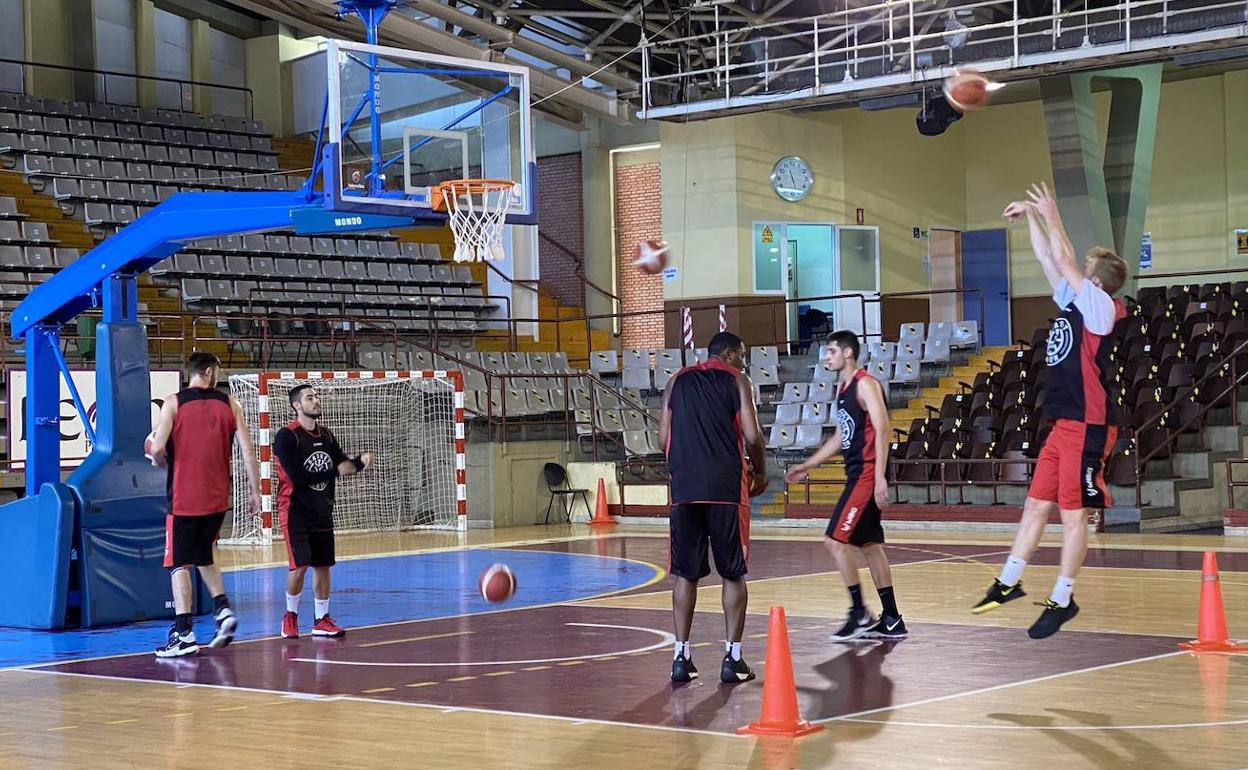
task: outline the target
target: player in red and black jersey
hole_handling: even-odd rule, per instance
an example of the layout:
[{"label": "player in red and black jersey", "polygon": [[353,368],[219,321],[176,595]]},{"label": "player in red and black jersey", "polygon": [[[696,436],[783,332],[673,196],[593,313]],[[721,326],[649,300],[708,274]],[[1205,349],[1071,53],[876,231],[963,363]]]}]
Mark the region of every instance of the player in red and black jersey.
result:
[{"label": "player in red and black jersey", "polygon": [[1012,551],[999,576],[972,612],[980,614],[1025,595],[1020,582],[1023,568],[1040,541],[1051,514],[1059,509],[1064,533],[1059,576],[1041,615],[1028,631],[1031,639],[1051,636],[1080,611],[1073,598],[1074,581],[1086,554],[1088,521],[1093,512],[1111,506],[1103,475],[1105,461],[1115,442],[1119,417],[1114,386],[1104,363],[1114,325],[1126,316],[1122,301],[1112,297],[1126,283],[1128,264],[1111,251],[1097,247],[1087,253],[1083,270],[1077,264],[1075,252],[1063,226],[1057,203],[1046,184],[1034,185],[1025,200],[1008,204],[1003,215],[1010,220],[1027,217],[1032,248],[1054,292],[1053,299],[1061,311],[1051,328],[1046,347],[1047,378],[1043,416],[1055,422],[1039,456]]},{"label": "player in red and black jersey", "polygon": [[746,580],[749,540],[749,498],[762,493],[767,487],[764,446],[751,383],[744,371],[745,345],[735,334],[720,332],[709,341],[707,362],[682,369],[669,381],[664,393],[658,438],[668,458],[671,507],[669,514],[670,538],[669,570],[675,579],[673,604],[676,638],[671,680],[686,683],[699,674],[691,659],[689,639],[699,580],[709,575],[708,545],[723,583],[722,598],[726,628],[726,647],[720,673],[721,683],[746,682],[755,676],[740,654],[747,604]]},{"label": "player in red and black jersey", "polygon": [[[825,532],[825,541],[850,594],[852,605],[843,627],[831,637],[835,641],[847,641],[861,637],[898,641],[907,637],[908,631],[897,608],[892,584],[891,567],[883,547],[884,537],[880,512],[888,499],[886,468],[888,453],[889,419],[882,386],[857,364],[861,343],[852,331],[837,331],[827,337],[826,359],[830,367],[839,373],[837,396],[837,425],[831,438],[808,460],[789,469],[785,479],[793,484],[805,479],[813,469],[839,454],[845,459],[846,485]],[[871,617],[862,599],[857,556],[859,550],[867,563],[882,604],[882,613],[878,619]]]},{"label": "player in red and black jersey", "polygon": [[156,465],[167,466],[170,510],[167,516],[164,566],[170,570],[176,617],[166,644],[154,652],[159,657],[175,657],[199,652],[199,646],[191,625],[192,589],[190,570],[196,567],[214,597],[216,628],[210,647],[223,647],[231,642],[238,622],[226,596],[220,570],[214,565],[214,549],[230,500],[232,486],[230,471],[232,440],[238,440],[246,464],[252,509],[259,513],[258,463],[239,402],[215,388],[221,362],[209,352],[192,353],[187,364],[188,387],[164,399],[160,420],[152,439],[152,460]]},{"label": "player in red and black jersey", "polygon": [[286,593],[286,608],[281,627],[281,637],[298,638],[298,606],[308,566],[313,568],[315,623],[312,630],[313,636],[340,637],[346,633],[329,615],[330,569],[335,563],[333,519],[336,479],[363,471],[372,463],[373,455],[369,451],[355,457],[347,456],[330,430],[318,423],[323,413],[319,396],[311,384],[302,384],[290,390],[289,399],[296,418],[277,432],[273,440],[278,482],[277,504],[288,553],[289,569]]}]

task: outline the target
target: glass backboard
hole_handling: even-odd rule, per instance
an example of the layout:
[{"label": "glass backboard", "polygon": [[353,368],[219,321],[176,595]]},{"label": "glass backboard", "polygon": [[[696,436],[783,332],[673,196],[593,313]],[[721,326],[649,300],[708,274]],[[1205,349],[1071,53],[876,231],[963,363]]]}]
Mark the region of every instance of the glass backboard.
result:
[{"label": "glass backboard", "polygon": [[525,68],[332,39],[328,45],[328,114],[324,153],[326,205],[338,210],[415,215],[433,211],[433,186],[452,179],[477,178],[512,180],[520,189],[509,206],[507,221],[518,224],[535,222],[535,171],[528,75]]}]

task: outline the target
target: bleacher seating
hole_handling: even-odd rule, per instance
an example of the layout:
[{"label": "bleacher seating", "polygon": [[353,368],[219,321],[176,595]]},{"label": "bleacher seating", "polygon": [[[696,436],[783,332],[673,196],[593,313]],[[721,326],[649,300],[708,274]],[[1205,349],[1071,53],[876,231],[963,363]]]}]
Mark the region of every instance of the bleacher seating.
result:
[{"label": "bleacher seating", "polygon": [[[307,175],[280,173],[272,143],[257,120],[48,99],[0,93],[0,162],[23,173],[33,188],[50,196],[67,215],[81,220],[96,239],[103,239],[177,192],[195,191],[299,189]],[[280,234],[234,236],[196,242],[152,271],[154,281],[163,286],[180,288],[187,307],[205,314],[296,312],[318,308],[339,308],[348,315],[387,317],[403,333],[474,334],[484,329],[483,317],[496,307],[483,298],[467,267],[447,265],[433,244],[400,243],[385,233],[333,238],[312,238]],[[2,269],[27,275],[52,272],[77,255],[41,252],[38,247],[56,247],[42,223],[20,221],[15,207],[0,203],[0,246],[18,246],[22,251],[6,253]],[[229,334],[229,324],[223,319],[218,326]]]}]

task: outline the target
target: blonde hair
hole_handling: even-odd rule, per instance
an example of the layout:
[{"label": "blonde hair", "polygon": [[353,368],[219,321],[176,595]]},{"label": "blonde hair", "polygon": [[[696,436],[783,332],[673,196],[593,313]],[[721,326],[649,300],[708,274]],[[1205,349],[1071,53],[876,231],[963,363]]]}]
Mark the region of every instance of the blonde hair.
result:
[{"label": "blonde hair", "polygon": [[1102,247],[1094,247],[1087,252],[1085,259],[1088,263],[1093,263],[1092,274],[1100,280],[1101,288],[1111,296],[1117,293],[1125,284],[1129,270],[1127,263],[1112,250]]}]

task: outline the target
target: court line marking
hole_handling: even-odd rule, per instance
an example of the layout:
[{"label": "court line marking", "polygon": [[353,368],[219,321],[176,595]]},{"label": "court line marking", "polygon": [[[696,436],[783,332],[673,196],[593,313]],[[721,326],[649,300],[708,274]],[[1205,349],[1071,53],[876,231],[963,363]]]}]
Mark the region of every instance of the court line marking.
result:
[{"label": "court line marking", "polygon": [[1209,722],[1167,723],[1135,725],[1076,725],[1068,726],[1046,725],[1031,726],[1023,725],[973,724],[911,722],[902,722],[891,720],[876,720],[852,718],[841,718],[841,721],[884,726],[931,727],[946,729],[999,730],[1080,731],[1147,730],[1202,728],[1243,725],[1248,725],[1248,719],[1226,720]]},{"label": "court line marking", "polygon": [[567,622],[564,626],[571,626],[616,629],[638,631],[654,634],[660,637],[660,641],[647,646],[621,651],[612,651],[602,653],[552,658],[498,661],[436,662],[390,662],[356,661],[298,658],[290,658],[291,662],[372,667],[408,667],[417,668],[440,667],[452,668],[476,666],[503,666],[514,665],[562,663],[570,661],[584,661],[611,656],[650,652],[674,644],[676,638],[672,633],[644,627],[591,623]]},{"label": "court line marking", "polygon": [[1006,689],[1038,683],[1080,674],[1088,673],[1145,662],[1165,659],[1178,656],[1192,654],[1186,651],[1180,650],[1155,655],[1067,671],[1018,681],[905,703],[870,709],[834,717],[827,717],[810,721],[820,724],[857,719],[871,714],[882,713]]},{"label": "court line marking", "polygon": [[[667,571],[658,565],[636,559],[613,556],[602,557],[588,554],[577,555],[628,561],[651,568],[655,573],[651,578],[634,586],[612,590],[601,594],[574,599],[557,601],[539,604],[485,610],[474,612],[386,622],[377,624],[354,626],[353,630],[357,631],[452,619],[459,619],[481,615],[490,615],[562,606],[571,606],[581,602],[612,597],[632,591],[644,589],[659,582],[667,576]],[[89,662],[147,654],[143,649],[134,651],[98,656],[52,661],[0,668],[0,672],[36,670],[45,667],[75,663]],[[232,645],[238,645],[283,639],[279,634],[270,636],[234,641]]]},{"label": "court line marking", "polygon": [[393,644],[430,640],[475,634],[475,631],[459,631],[449,633],[437,634],[394,640],[366,643],[355,646],[362,648],[368,648]]},{"label": "court line marking", "polygon": [[[590,724],[647,730],[654,730],[742,740],[751,737],[711,730],[665,725],[655,725],[609,720],[546,714],[464,706],[450,707],[444,704],[423,703],[348,695],[330,695],[309,699],[324,702],[339,702],[344,701],[384,707],[395,706],[433,710],[445,713],[458,712],[549,720],[574,724]],[[136,684],[172,685],[176,683],[165,680],[137,679],[112,675],[60,671],[45,669],[28,669],[23,673],[108,680]],[[193,683],[191,687],[254,693],[278,697],[296,695],[288,691],[270,690],[241,686],[204,683]],[[264,706],[292,702],[287,700]]]},{"label": "court line marking", "polygon": [[[891,565],[891,569],[895,570],[903,567],[970,559],[975,557],[1007,554],[1011,551],[1007,550],[965,555],[956,555],[939,558],[906,562]],[[751,579],[747,577],[747,581],[750,585],[766,582],[827,576],[840,574],[837,570]],[[671,592],[664,590],[632,594],[626,597],[617,597],[622,591],[613,594],[618,598],[631,599],[637,597],[650,597],[664,595]],[[566,605],[583,604],[613,597],[605,596],[582,599],[569,600],[560,603]],[[634,607],[630,605],[612,605],[608,604],[603,607],[633,609],[653,609],[644,607]],[[714,589],[718,585],[700,585],[699,589]],[[644,584],[632,590],[639,590],[648,586]]]}]

